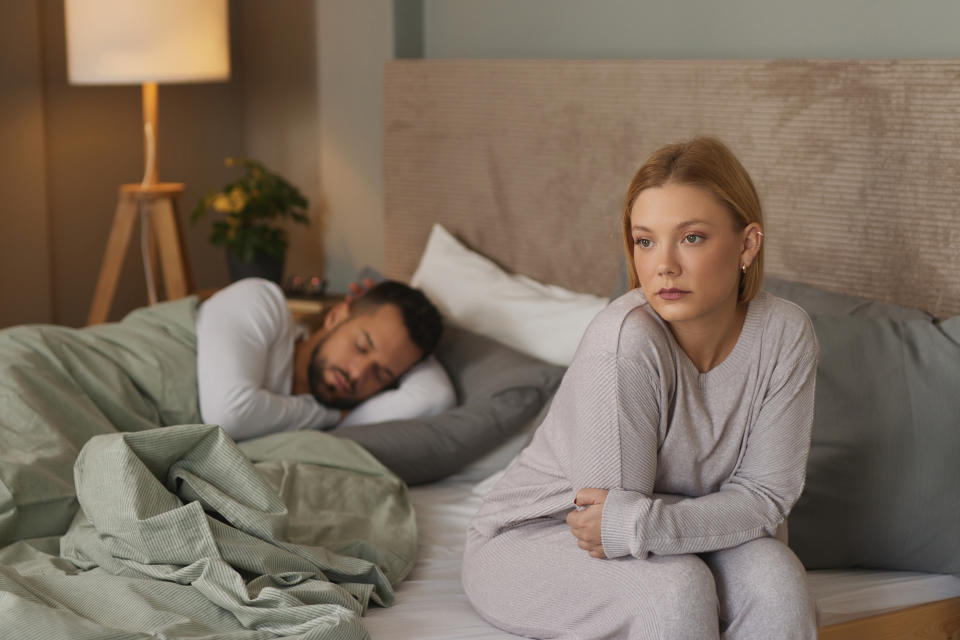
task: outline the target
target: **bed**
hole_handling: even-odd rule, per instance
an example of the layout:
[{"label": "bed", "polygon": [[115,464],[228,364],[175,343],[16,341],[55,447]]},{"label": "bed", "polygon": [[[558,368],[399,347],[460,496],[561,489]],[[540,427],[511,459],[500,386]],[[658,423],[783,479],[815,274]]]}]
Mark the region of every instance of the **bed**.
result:
[{"label": "bed", "polygon": [[[733,148],[756,180],[767,215],[767,276],[787,281],[777,293],[791,293],[791,282],[836,294],[838,303],[872,316],[903,308],[920,308],[942,320],[958,315],[960,305],[960,115],[960,62],[950,60],[804,61],[672,61],[440,60],[391,62],[385,70],[384,155],[388,276],[405,279],[414,275],[434,225],[439,224],[470,248],[511,272],[580,292],[610,296],[620,265],[619,213],[626,182],[649,152],[663,144],[698,134],[718,135]],[[483,481],[523,443],[505,444],[498,461],[476,464],[440,482],[411,488],[420,532],[420,557],[410,577],[398,590],[396,608],[372,611],[365,622],[373,638],[511,638],[473,613],[458,581],[465,524],[480,504]],[[960,638],[960,543],[946,542],[949,572],[850,567],[810,570],[822,638]],[[955,485],[958,448],[954,447],[929,461]],[[845,564],[850,558],[825,558],[820,564]],[[955,395],[956,379],[937,392]],[[960,414],[952,413],[945,421],[955,429]],[[944,510],[957,513],[959,504],[951,501]]]},{"label": "bed", "polygon": [[[0,364],[0,437],[25,436],[19,448],[0,446],[0,541],[0,586],[0,636],[51,638],[164,637],[443,639],[510,639],[473,612],[459,581],[465,527],[491,485],[537,428],[585,322],[623,288],[618,218],[625,185],[643,158],[657,146],[699,133],[718,135],[733,148],[756,180],[767,214],[767,287],[805,307],[813,316],[822,351],[817,403],[822,431],[815,431],[806,491],[790,517],[790,543],[807,565],[823,639],[960,638],[960,496],[957,367],[960,361],[960,98],[958,61],[498,61],[393,61],[385,70],[384,137],[386,275],[424,286],[453,321],[437,353],[457,388],[460,405],[441,418],[352,427],[341,438],[321,433],[280,434],[236,446],[213,426],[152,427],[199,421],[193,376],[172,376],[172,387],[159,383],[156,372],[190,370],[195,299],[134,314],[117,327],[141,341],[133,348],[104,325],[73,333],[56,329],[2,334],[0,348],[22,349]],[[241,571],[257,588],[189,575],[183,547],[195,536],[157,504],[220,532],[218,550],[241,559]],[[26,396],[9,382],[29,369],[31,389],[43,389],[59,375],[84,386],[77,397]],[[121,377],[131,395],[117,402],[103,359],[131,368]],[[51,423],[83,427],[30,441],[26,436]],[[145,541],[145,548],[107,548],[126,531]],[[212,584],[228,606],[212,606],[195,595]],[[45,370],[67,350],[94,358]],[[141,392],[154,389],[170,409],[156,414]],[[313,575],[339,574],[345,591],[315,583]],[[74,489],[94,496],[79,517]],[[144,533],[128,524],[146,519],[160,523]],[[12,423],[10,407],[24,398],[22,418]],[[291,608],[293,617],[274,617],[273,606]],[[302,609],[288,594],[305,597],[312,605]],[[265,591],[265,562],[274,578]]]}]

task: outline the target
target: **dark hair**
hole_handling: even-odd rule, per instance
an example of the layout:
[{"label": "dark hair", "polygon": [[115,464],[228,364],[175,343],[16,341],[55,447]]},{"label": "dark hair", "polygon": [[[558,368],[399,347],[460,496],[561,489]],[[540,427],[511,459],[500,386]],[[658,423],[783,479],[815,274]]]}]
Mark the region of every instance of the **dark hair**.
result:
[{"label": "dark hair", "polygon": [[412,341],[423,353],[425,357],[434,351],[443,333],[443,322],[439,311],[422,292],[397,281],[387,280],[376,285],[352,302],[350,313],[354,315],[374,312],[385,304],[392,304],[400,309],[404,324]]}]

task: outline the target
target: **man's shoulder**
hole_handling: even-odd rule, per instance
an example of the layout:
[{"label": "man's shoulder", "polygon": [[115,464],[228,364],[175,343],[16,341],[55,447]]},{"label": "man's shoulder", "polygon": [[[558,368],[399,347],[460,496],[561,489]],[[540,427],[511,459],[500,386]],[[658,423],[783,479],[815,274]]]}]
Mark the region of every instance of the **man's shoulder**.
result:
[{"label": "man's shoulder", "polygon": [[292,322],[292,317],[286,303],[282,289],[274,282],[260,278],[246,278],[235,282],[217,292],[201,305],[198,314],[198,324],[207,318],[216,316],[219,324],[227,319],[251,318],[261,322],[280,324]]},{"label": "man's shoulder", "polygon": [[241,300],[267,300],[274,302],[284,303],[285,299],[284,294],[279,285],[272,281],[261,278],[246,278],[236,281],[216,293],[209,299],[222,298],[227,298]]}]

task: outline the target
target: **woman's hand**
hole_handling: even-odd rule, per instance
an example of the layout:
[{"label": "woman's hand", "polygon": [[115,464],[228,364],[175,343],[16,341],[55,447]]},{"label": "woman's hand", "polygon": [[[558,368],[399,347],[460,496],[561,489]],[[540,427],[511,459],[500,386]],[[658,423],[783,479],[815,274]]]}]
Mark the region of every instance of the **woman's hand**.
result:
[{"label": "woman's hand", "polygon": [[602,545],[601,529],[603,504],[609,491],[604,489],[585,488],[579,490],[575,498],[576,510],[570,512],[567,516],[566,521],[573,534],[578,540],[578,546],[589,552],[590,556],[596,558],[607,558]]}]

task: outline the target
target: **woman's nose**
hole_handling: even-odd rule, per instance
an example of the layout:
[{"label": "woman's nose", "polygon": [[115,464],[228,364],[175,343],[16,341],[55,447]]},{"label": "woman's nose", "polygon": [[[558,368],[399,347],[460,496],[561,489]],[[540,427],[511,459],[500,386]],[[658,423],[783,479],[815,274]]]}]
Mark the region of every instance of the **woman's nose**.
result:
[{"label": "woman's nose", "polygon": [[657,274],[661,276],[668,276],[677,275],[679,268],[673,249],[667,248],[660,253],[657,270]]}]

